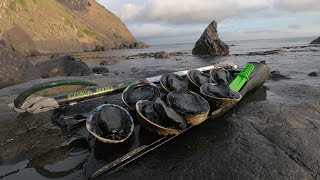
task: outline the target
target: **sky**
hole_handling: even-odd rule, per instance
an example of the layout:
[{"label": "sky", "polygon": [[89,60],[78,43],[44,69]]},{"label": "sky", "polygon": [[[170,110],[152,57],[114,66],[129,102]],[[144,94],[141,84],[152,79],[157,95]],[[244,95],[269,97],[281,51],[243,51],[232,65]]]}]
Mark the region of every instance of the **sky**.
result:
[{"label": "sky", "polygon": [[221,39],[225,41],[264,39],[302,37],[313,37],[320,36],[320,5],[319,0],[96,0],[121,19],[133,34],[137,40],[146,42],[152,45],[163,44],[194,43],[200,37],[204,30],[212,20],[218,21],[218,31]]}]

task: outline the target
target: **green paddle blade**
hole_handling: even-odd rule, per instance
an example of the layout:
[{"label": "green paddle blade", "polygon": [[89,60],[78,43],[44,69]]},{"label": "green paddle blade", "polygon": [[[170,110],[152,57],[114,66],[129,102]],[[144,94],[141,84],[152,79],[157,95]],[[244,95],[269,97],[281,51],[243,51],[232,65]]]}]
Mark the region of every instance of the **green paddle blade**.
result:
[{"label": "green paddle blade", "polygon": [[248,64],[241,72],[231,83],[229,86],[233,91],[239,92],[240,90],[243,86],[249,79],[250,74],[252,73],[254,69],[254,65],[252,64]]}]

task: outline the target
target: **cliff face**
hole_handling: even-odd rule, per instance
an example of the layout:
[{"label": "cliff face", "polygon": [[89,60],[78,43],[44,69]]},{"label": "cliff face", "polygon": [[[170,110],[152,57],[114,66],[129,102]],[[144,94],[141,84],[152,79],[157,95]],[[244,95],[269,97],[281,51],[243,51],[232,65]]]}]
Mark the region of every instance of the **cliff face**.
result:
[{"label": "cliff face", "polygon": [[110,49],[129,48],[136,41],[132,34],[121,20],[94,0],[1,0],[0,5],[0,39],[2,39],[14,50],[21,54],[26,55],[41,53],[50,53],[73,52],[88,51]]}]

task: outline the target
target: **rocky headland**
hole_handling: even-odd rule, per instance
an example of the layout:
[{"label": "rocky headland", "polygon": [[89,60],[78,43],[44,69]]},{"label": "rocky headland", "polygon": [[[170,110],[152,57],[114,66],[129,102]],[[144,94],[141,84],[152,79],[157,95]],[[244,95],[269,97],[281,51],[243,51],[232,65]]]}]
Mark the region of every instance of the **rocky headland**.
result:
[{"label": "rocky headland", "polygon": [[119,18],[99,4],[94,0],[5,0],[0,1],[0,39],[4,40],[8,47],[22,55],[27,56],[37,55],[45,53],[59,53],[72,52],[95,51],[102,51],[110,49],[144,48],[149,47],[144,43],[138,42],[123,22]]}]

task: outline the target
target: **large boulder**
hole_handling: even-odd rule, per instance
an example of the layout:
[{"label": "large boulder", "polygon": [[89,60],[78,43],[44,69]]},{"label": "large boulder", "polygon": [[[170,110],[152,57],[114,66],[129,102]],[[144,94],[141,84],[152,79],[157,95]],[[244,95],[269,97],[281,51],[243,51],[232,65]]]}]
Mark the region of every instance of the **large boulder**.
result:
[{"label": "large boulder", "polygon": [[90,70],[88,66],[83,62],[80,60],[76,59],[72,56],[68,55],[62,55],[58,56],[52,56],[50,60],[49,61],[41,62],[36,65],[40,71],[41,75],[43,78],[47,78],[61,76],[83,76],[90,75]]},{"label": "large boulder", "polygon": [[310,44],[320,44],[320,37],[316,38],[318,39],[313,40]]},{"label": "large boulder", "polygon": [[0,46],[0,88],[1,88],[21,83],[31,80],[41,78],[38,69],[31,63],[26,59],[18,55],[10,49],[3,45],[3,41],[1,41]]},{"label": "large boulder", "polygon": [[192,51],[192,54],[202,56],[224,56],[229,54],[229,46],[219,39],[218,34],[217,27],[217,23],[216,21],[212,21],[205,30],[198,41],[197,41],[195,46]]}]

